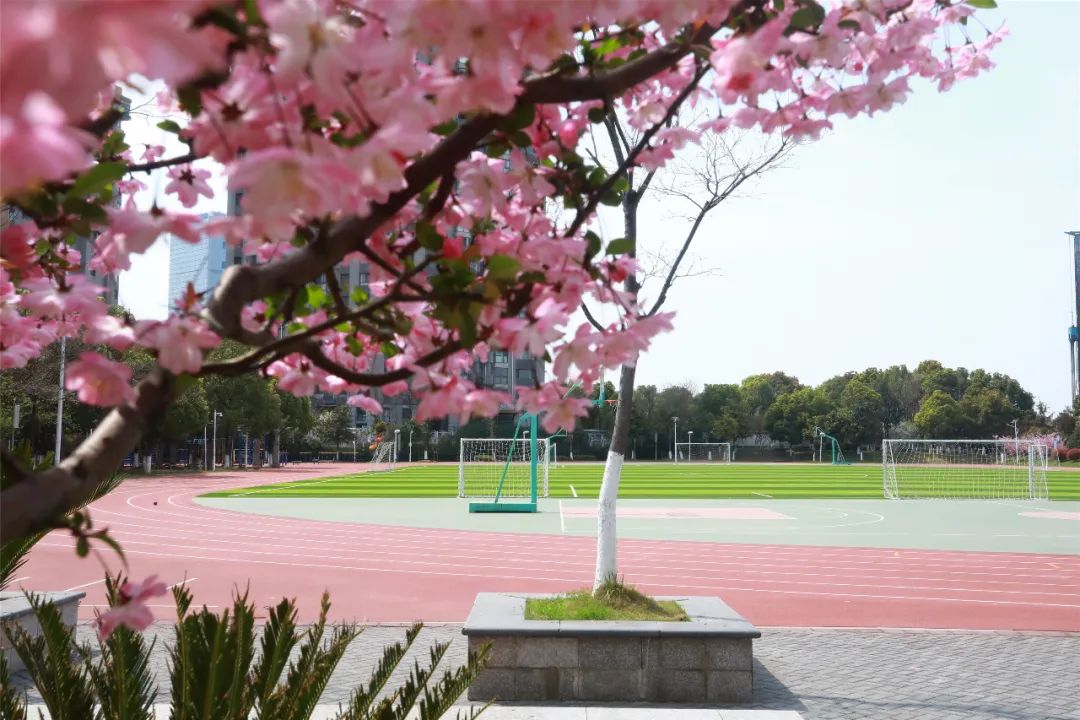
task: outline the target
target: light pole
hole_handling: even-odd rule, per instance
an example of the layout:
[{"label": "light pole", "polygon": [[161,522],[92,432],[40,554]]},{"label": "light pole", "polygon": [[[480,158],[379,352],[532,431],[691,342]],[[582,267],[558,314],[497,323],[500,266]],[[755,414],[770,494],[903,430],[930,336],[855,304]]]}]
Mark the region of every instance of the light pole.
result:
[{"label": "light pole", "polygon": [[213,415],[213,433],[212,448],[210,469],[212,470],[216,469],[216,450],[217,428],[217,418],[224,415],[215,409]]},{"label": "light pole", "polygon": [[1014,430],[1014,439],[1015,445],[1018,461],[1019,461],[1020,446],[1019,443],[1018,419],[1013,419],[1011,422],[1013,426]]},{"label": "light pole", "polygon": [[208,454],[206,453],[207,437],[207,426],[208,425],[204,424],[204,436],[203,441],[202,451],[204,458],[204,470],[209,470],[208,459]]},{"label": "light pole", "polygon": [[672,420],[674,425],[673,438],[674,461],[677,465],[678,461],[677,440],[677,427],[678,417],[673,415]]},{"label": "light pole", "polygon": [[65,376],[66,337],[61,336],[59,371],[59,388],[57,406],[57,415],[55,439],[54,461],[54,465],[58,465],[61,459],[62,441],[63,411],[64,402]]},{"label": "light pole", "polygon": [[408,460],[410,464],[412,461],[412,446],[413,434],[414,430],[410,427],[409,436],[409,441],[408,448],[409,446]]},{"label": "light pole", "polygon": [[399,455],[399,445],[400,429],[395,428],[394,433],[394,461],[397,462]]}]

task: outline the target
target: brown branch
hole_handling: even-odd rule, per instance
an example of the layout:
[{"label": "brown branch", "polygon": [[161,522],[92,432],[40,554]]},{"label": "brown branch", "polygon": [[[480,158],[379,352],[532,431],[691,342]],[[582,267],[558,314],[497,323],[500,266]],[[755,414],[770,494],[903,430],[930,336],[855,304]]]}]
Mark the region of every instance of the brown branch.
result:
[{"label": "brown branch", "polygon": [[113,409],[86,440],[68,457],[55,467],[32,475],[3,492],[4,517],[0,529],[0,543],[25,538],[38,531],[50,528],[57,519],[89,499],[95,488],[112,475],[157,416],[167,408],[175,393],[175,380],[170,374],[159,368],[142,380],[136,389],[136,398],[133,404]]},{"label": "brown branch", "polygon": [[594,328],[601,332],[605,330],[604,326],[599,323],[588,307],[588,306],[582,303],[582,310],[587,319]]},{"label": "brown branch", "polygon": [[126,171],[130,173],[137,172],[148,172],[160,168],[189,163],[201,158],[193,153],[184,154],[186,155],[129,166]]}]

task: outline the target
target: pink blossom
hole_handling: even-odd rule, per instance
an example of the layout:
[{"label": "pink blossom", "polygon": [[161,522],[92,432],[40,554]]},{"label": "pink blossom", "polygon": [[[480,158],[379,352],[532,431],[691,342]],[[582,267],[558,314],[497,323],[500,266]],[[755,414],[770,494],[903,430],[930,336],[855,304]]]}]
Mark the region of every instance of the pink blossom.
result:
[{"label": "pink blossom", "polygon": [[78,359],[68,365],[65,375],[65,386],[68,390],[77,392],[79,401],[87,404],[110,407],[131,402],[136,395],[130,384],[132,372],[130,367],[122,363],[110,360],[95,352],[82,352]]},{"label": "pink blossom", "polygon": [[206,326],[204,322],[194,317],[172,316],[164,321],[141,321],[137,326],[137,334],[142,344],[156,349],[160,365],[174,374],[195,373],[201,368],[204,350],[215,347],[220,343],[220,338]]},{"label": "pink blossom", "polygon": [[26,96],[18,115],[0,115],[0,158],[4,171],[0,176],[0,193],[7,194],[23,188],[29,188],[43,180],[60,179],[89,165],[90,159],[88,149],[95,142],[89,134],[68,126],[62,112],[53,100],[43,92],[35,91]]},{"label": "pink blossom", "polygon": [[312,395],[318,387],[320,378],[318,369],[313,366],[307,358],[297,354],[293,354],[281,360],[276,361],[267,368],[267,374],[278,379],[278,386],[283,390],[297,396],[304,397]]},{"label": "pink blossom", "polygon": [[104,289],[83,274],[71,274],[66,277],[62,287],[56,284],[52,279],[45,277],[30,278],[22,283],[22,288],[29,292],[20,298],[20,305],[38,317],[58,319],[67,315],[76,314],[86,320],[106,312],[106,308],[100,298]]},{"label": "pink blossom", "polygon": [[165,187],[165,192],[177,195],[184,207],[191,208],[197,204],[199,196],[213,198],[213,192],[207,181],[211,176],[210,171],[193,167],[189,165],[184,166],[175,166],[168,169],[168,175],[171,180]]},{"label": "pink blossom", "polygon": [[383,410],[382,405],[374,399],[366,395],[359,394],[348,397],[347,404],[350,406],[359,408],[373,415],[380,415]]},{"label": "pink blossom", "polygon": [[96,622],[100,641],[104,642],[121,624],[135,631],[145,630],[153,621],[153,615],[145,602],[155,597],[166,595],[167,589],[164,583],[160,582],[157,575],[152,575],[140,583],[126,582],[120,589],[121,603],[98,616]]},{"label": "pink blossom", "polygon": [[119,318],[108,314],[101,314],[90,319],[86,324],[85,341],[92,344],[107,344],[116,349],[122,351],[131,347],[136,341],[134,330]]},{"label": "pink blossom", "polygon": [[110,218],[109,229],[96,239],[95,246],[97,254],[90,262],[91,269],[107,272],[130,268],[129,255],[145,253],[161,234],[168,233],[186,242],[194,243],[199,242],[198,215],[168,213],[155,208],[149,212],[141,212],[131,206],[123,208],[110,208],[108,212]]}]

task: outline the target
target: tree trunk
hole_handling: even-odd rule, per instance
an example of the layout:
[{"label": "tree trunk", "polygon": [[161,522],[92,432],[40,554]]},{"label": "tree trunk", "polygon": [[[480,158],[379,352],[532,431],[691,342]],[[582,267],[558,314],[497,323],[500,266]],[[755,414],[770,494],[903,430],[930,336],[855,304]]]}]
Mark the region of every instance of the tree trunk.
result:
[{"label": "tree trunk", "polygon": [[612,440],[607,458],[599,496],[596,565],[594,581],[594,590],[607,580],[617,578],[617,560],[616,503],[624,458],[628,451],[630,420],[632,416],[636,365],[628,364],[622,366],[620,374],[619,396]]},{"label": "tree trunk", "polygon": [[[629,430],[633,409],[633,398],[637,358],[631,363],[625,364],[621,367],[615,423],[599,496],[597,515],[597,551],[594,581],[594,591],[607,580],[617,578],[617,515],[616,504],[623,463],[629,449]],[[622,205],[624,220],[624,237],[631,241],[630,256],[636,256],[636,238],[638,201],[640,197],[634,189],[625,194]],[[636,302],[640,287],[635,273],[630,273],[625,282],[625,289]]]},{"label": "tree trunk", "polygon": [[271,467],[276,468],[280,467],[280,430],[275,429],[273,434],[273,438],[271,462]]},{"label": "tree trunk", "polygon": [[261,436],[253,441],[253,445],[252,452],[254,457],[250,460],[252,465],[255,469],[261,469],[263,465],[263,441]]}]

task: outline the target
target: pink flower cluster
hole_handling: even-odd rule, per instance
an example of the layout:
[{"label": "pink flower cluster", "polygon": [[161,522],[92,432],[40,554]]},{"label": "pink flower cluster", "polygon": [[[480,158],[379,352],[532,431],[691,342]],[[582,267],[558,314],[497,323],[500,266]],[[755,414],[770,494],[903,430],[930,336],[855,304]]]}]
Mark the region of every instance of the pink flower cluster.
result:
[{"label": "pink flower cluster", "polygon": [[[629,257],[592,258],[585,232],[545,211],[570,182],[565,158],[577,148],[602,100],[535,104],[495,152],[474,144],[447,163],[450,193],[435,211],[425,208],[434,186],[420,199],[401,195],[424,161],[445,150],[442,137],[463,119],[515,112],[525,85],[593,42],[581,28],[626,29],[631,40],[605,49],[607,61],[633,61],[634,53],[654,51],[685,30],[717,27],[703,48],[611,99],[638,132],[657,130],[635,163],[656,170],[706,135],[732,126],[814,138],[841,115],[874,114],[903,101],[919,77],[945,89],[992,66],[987,54],[1005,33],[948,47],[946,30],[969,18],[971,6],[937,0],[847,0],[831,3],[821,19],[807,24],[804,3],[761,2],[756,31],[727,27],[737,0],[586,0],[540,3],[470,0],[432,4],[424,0],[259,0],[233,18],[246,34],[241,42],[201,15],[212,3],[186,0],[132,0],[122,3],[58,0],[8,3],[0,31],[0,129],[1,193],[10,197],[40,189],[44,181],[67,182],[87,167],[100,140],[83,129],[107,107],[112,85],[136,73],[167,82],[158,104],[172,114],[180,96],[190,108],[193,92],[202,110],[184,118],[180,134],[197,159],[167,169],[164,189],[188,209],[213,193],[204,158],[224,166],[229,190],[243,192],[242,215],[203,223],[193,214],[138,209],[130,196],[144,185],[130,174],[113,186],[126,200],[96,219],[91,270],[120,271],[164,234],[192,243],[204,232],[219,234],[261,262],[280,262],[342,219],[372,217],[377,225],[342,260],[368,262],[371,300],[393,298],[391,330],[341,324],[329,302],[283,316],[280,297],[255,298],[231,327],[275,336],[306,331],[325,361],[289,349],[267,357],[265,372],[292,394],[349,393],[351,405],[380,413],[373,387],[390,396],[408,391],[420,396],[419,417],[494,415],[510,398],[468,379],[472,364],[492,349],[552,358],[554,378],[518,394],[521,407],[545,414],[545,428],[567,427],[587,411],[587,402],[563,397],[567,383],[579,380],[588,392],[608,368],[634,362],[656,335],[670,329],[671,316],[642,317],[632,298],[615,288],[637,269]],[[4,231],[0,275],[0,367],[21,367],[56,338],[78,334],[121,351],[135,343],[156,353],[159,365],[172,373],[197,373],[220,338],[200,316],[202,299],[190,292],[169,320],[129,324],[107,314],[93,281],[71,270],[78,264],[59,230],[29,224]],[[70,365],[68,384],[86,402],[110,406],[136,398],[123,366],[100,353],[86,353]],[[433,299],[443,276],[409,270],[421,255],[435,262],[440,273],[467,275],[477,302],[450,314]],[[721,110],[693,128],[663,127],[676,98],[687,93],[687,104]],[[570,320],[585,301],[610,305],[618,317],[602,330]],[[162,160],[160,145],[142,151],[143,163]],[[707,54],[708,71],[698,88],[694,84]],[[372,379],[383,372],[396,373],[390,384]],[[199,76],[199,89],[182,85]]]}]

